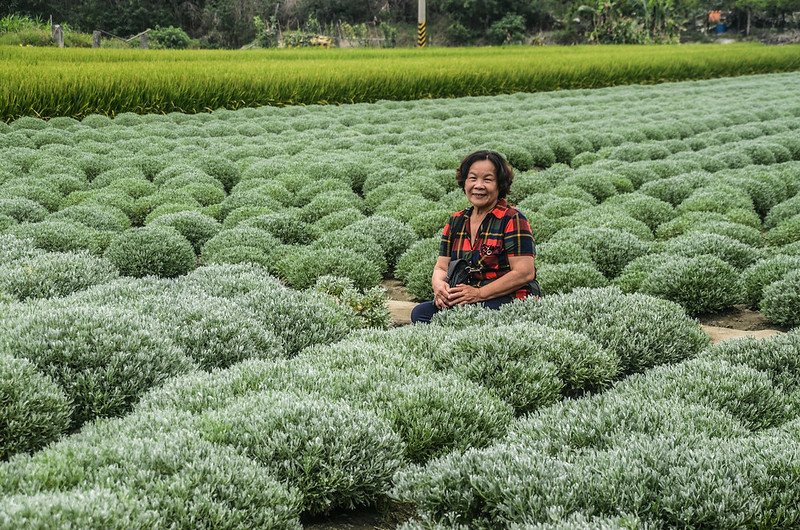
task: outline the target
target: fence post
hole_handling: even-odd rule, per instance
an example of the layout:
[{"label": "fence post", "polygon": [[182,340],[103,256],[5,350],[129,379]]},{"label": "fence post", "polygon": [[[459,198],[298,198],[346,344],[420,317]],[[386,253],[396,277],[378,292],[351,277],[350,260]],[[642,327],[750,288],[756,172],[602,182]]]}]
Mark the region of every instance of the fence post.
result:
[{"label": "fence post", "polygon": [[63,30],[61,26],[57,24],[53,28],[53,37],[59,48],[64,48],[64,39]]},{"label": "fence post", "polygon": [[145,32],[140,35],[140,48],[143,49],[147,49],[148,47],[148,34],[149,33]]},{"label": "fence post", "polygon": [[101,44],[101,32],[96,30],[94,30],[92,36],[92,48],[100,48]]}]

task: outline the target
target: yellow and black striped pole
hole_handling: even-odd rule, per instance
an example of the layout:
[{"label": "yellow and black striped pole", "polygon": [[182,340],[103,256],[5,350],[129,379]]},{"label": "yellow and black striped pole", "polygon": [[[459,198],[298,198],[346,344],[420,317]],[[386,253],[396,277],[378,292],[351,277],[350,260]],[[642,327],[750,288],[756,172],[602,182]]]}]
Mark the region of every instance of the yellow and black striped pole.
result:
[{"label": "yellow and black striped pole", "polygon": [[417,41],[418,47],[425,47],[427,43],[426,9],[426,0],[418,0],[418,35]]}]

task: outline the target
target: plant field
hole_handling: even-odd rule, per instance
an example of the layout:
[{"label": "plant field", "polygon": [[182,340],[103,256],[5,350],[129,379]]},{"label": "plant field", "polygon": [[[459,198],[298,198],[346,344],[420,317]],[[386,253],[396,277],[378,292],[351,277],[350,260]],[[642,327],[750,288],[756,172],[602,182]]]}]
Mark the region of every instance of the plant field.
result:
[{"label": "plant field", "polygon": [[238,108],[262,105],[371,102],[385,100],[475,96],[698,79],[797,70],[800,66],[800,46],[765,47],[754,43],[722,46],[689,45],[673,46],[607,46],[479,48],[408,50],[341,50],[169,51],[58,49],[32,49],[0,46],[0,118],[6,121],[23,116],[71,116],[79,118],[94,113],[114,115],[126,112],[202,112],[219,108]]},{"label": "plant field", "polygon": [[[412,102],[389,101],[344,106],[268,107],[189,114],[24,118],[0,126],[0,460],[0,527],[130,528],[141,527],[299,528],[303,521],[354,508],[401,501],[416,512],[404,528],[622,528],[646,527],[783,528],[800,525],[797,442],[800,339],[796,332],[765,341],[738,341],[713,347],[692,317],[746,303],[787,329],[800,321],[800,74],[786,73],[682,83]],[[431,325],[390,329],[380,279],[393,274],[419,299],[428,297],[440,230],[450,213],[466,205],[453,173],[461,156],[480,147],[501,150],[517,170],[510,198],[529,217],[538,243],[537,266],[546,298],[507,305],[496,313],[468,307],[442,312]]]}]

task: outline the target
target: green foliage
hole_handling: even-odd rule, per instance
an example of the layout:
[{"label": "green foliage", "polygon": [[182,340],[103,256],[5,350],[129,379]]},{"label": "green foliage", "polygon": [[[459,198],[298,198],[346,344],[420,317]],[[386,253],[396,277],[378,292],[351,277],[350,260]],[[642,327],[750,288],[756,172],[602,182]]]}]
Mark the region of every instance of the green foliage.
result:
[{"label": "green foliage", "polygon": [[537,278],[544,293],[548,295],[562,293],[568,293],[577,288],[590,288],[605,287],[608,283],[606,277],[591,263],[567,263],[545,264],[537,267]]},{"label": "green foliage", "polygon": [[752,265],[743,271],[741,275],[741,283],[743,291],[743,299],[751,308],[758,308],[763,295],[764,289],[771,284],[784,278],[786,274],[794,270],[800,269],[800,255],[796,256],[782,255],[778,255],[766,258]]},{"label": "green foliage", "polygon": [[0,291],[12,296],[21,301],[29,299],[59,297],[99,284],[109,282],[118,276],[117,270],[108,260],[91,255],[85,252],[76,252],[60,253],[56,252],[23,257],[0,264]]},{"label": "green foliage", "polygon": [[433,293],[431,281],[434,267],[438,257],[440,238],[434,237],[418,241],[409,247],[399,258],[395,271],[395,276],[404,283],[409,293],[417,300],[433,300]]},{"label": "green foliage", "polygon": [[127,276],[140,277],[151,275],[162,277],[174,277],[182,275],[194,269],[196,258],[190,242],[176,230],[170,226],[153,226],[149,227],[130,229],[114,238],[105,253],[105,257],[119,269],[120,274]]},{"label": "green foliage", "polygon": [[387,329],[391,323],[391,316],[388,308],[386,292],[383,288],[377,287],[361,292],[355,288],[351,279],[332,276],[322,276],[317,279],[314,290],[334,297],[339,303],[344,304],[353,311],[358,322],[354,327],[361,328],[374,328]]},{"label": "green foliage", "polygon": [[149,37],[152,43],[152,47],[156,49],[185,49],[190,47],[192,41],[188,34],[184,30],[179,27],[170,26],[165,28],[157,26],[148,32]]},{"label": "green foliage", "polygon": [[400,466],[403,443],[387,421],[374,414],[337,401],[286,392],[263,392],[249,395],[218,410],[204,415],[199,421],[199,432],[211,442],[235,447],[267,468],[277,478],[295,486],[303,494],[303,510],[312,514],[323,514],[339,508],[351,508],[375,503],[385,492],[391,476]]},{"label": "green foliage", "polygon": [[778,324],[789,327],[794,327],[800,324],[800,273],[795,270],[786,274],[782,279],[771,284],[764,288],[760,308],[766,318]]},{"label": "green foliage", "polygon": [[564,229],[556,233],[550,240],[557,242],[565,241],[577,244],[588,251],[592,259],[597,265],[598,270],[608,278],[615,278],[630,261],[649,252],[649,245],[628,232],[609,228],[588,228],[578,227]]},{"label": "green foliage", "polygon": [[765,235],[765,239],[768,245],[781,246],[800,241],[800,213],[783,221],[775,227],[769,230]]},{"label": "green foliage", "polygon": [[36,247],[52,252],[64,252],[85,250],[93,254],[101,254],[108,245],[114,234],[110,232],[102,232],[72,221],[64,220],[46,220],[38,223],[23,223],[9,227],[7,233],[21,239],[29,239],[33,241]]},{"label": "green foliage", "polygon": [[322,247],[294,247],[289,251],[285,252],[275,265],[278,275],[294,288],[303,289],[313,286],[319,277],[329,275],[344,277],[351,279],[356,287],[363,290],[377,286],[381,279],[381,272],[377,265],[359,252],[341,247],[326,248]]},{"label": "green foliage", "polygon": [[4,353],[0,355],[0,427],[0,460],[6,460],[16,453],[36,451],[66,432],[70,422],[71,408],[69,401],[57,384],[49,377],[39,372],[33,364],[27,360]]},{"label": "green foliage", "polygon": [[96,230],[120,232],[130,227],[130,221],[126,214],[121,210],[112,206],[104,206],[103,205],[79,205],[69,206],[49,215],[49,219],[74,221]]},{"label": "green foliage", "polygon": [[199,254],[205,244],[222,230],[222,225],[217,221],[211,217],[195,211],[183,211],[164,215],[157,217],[148,223],[148,226],[168,226],[173,228],[180,234],[190,242],[196,254]]},{"label": "green foliage", "polygon": [[729,237],[712,233],[698,232],[689,232],[681,236],[676,237],[664,243],[660,250],[677,256],[692,257],[703,255],[713,255],[723,260],[740,271],[757,262],[762,256],[762,252],[758,249],[749,246]]},{"label": "green foliage", "polygon": [[46,306],[23,307],[11,314],[4,315],[0,343],[5,351],[13,351],[15,356],[30,360],[40,372],[49,376],[60,386],[72,404],[70,427],[74,429],[95,418],[121,415],[128,412],[146,390],[161,383],[173,375],[191,370],[194,366],[166,335],[156,322],[132,313],[106,307],[90,307]]},{"label": "green foliage", "polygon": [[742,297],[739,273],[730,265],[716,256],[702,254],[687,258],[673,255],[671,260],[657,266],[646,275],[639,288],[641,292],[676,302],[685,308],[691,316],[726,309],[741,301]]}]

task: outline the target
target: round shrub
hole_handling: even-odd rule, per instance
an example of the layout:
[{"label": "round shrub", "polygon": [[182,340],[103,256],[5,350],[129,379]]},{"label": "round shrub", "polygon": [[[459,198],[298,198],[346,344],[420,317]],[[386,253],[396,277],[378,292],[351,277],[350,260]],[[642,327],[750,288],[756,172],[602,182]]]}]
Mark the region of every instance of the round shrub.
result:
[{"label": "round shrub", "polygon": [[393,474],[402,464],[403,443],[387,421],[371,412],[355,408],[345,403],[302,394],[285,392],[259,392],[245,397],[220,410],[205,414],[200,421],[200,434],[215,444],[231,445],[264,466],[278,479],[298,488],[303,495],[303,509],[310,514],[324,514],[339,508],[349,508],[374,504],[386,495]]},{"label": "round shrub", "polygon": [[800,213],[788,219],[783,221],[775,227],[769,230],[765,235],[765,239],[768,244],[774,246],[781,246],[800,241]]},{"label": "round shrub", "polygon": [[510,324],[528,322],[532,324],[568,329],[585,335],[619,356],[621,375],[637,372],[659,364],[676,362],[695,356],[709,344],[709,338],[694,321],[687,317],[683,309],[675,303],[640,294],[625,294],[617,288],[577,289],[571,293],[544,297],[538,301],[531,300],[503,306],[497,314],[488,315],[497,319],[498,324],[505,323]]},{"label": "round shrub", "polygon": [[615,185],[616,179],[612,173],[606,171],[588,170],[584,171],[583,168],[564,180],[561,184],[568,185],[575,185],[588,192],[600,203],[611,197],[619,193]]},{"label": "round shrub", "polygon": [[547,264],[537,267],[537,278],[545,295],[570,292],[576,288],[583,287],[591,288],[604,287],[608,284],[608,280],[597,269],[593,263],[559,263],[555,264]]},{"label": "round shrub", "polygon": [[786,274],[783,279],[773,283],[764,288],[760,308],[765,317],[769,320],[778,324],[789,327],[794,327],[800,324],[800,271],[795,270]]},{"label": "round shrub", "polygon": [[[225,193],[220,186],[209,183],[201,183],[190,183],[175,189],[192,197],[203,206],[220,205],[226,197]],[[166,185],[163,189],[168,189]],[[171,183],[173,179],[166,184]]]},{"label": "round shrub", "polygon": [[674,218],[676,213],[672,205],[660,199],[640,193],[626,193],[609,198],[604,204],[621,208],[625,211],[632,217],[644,223],[653,231],[660,225]]},{"label": "round shrub", "polygon": [[689,258],[673,257],[672,261],[663,264],[651,271],[641,283],[640,290],[644,293],[673,301],[683,306],[691,316],[726,309],[741,301],[742,296],[738,272],[728,263],[713,255],[699,255]]},{"label": "round shrub", "polygon": [[444,209],[433,209],[418,213],[410,219],[409,224],[419,237],[424,238],[431,237],[435,235],[440,234],[449,217],[451,212]]},{"label": "round shrub", "polygon": [[62,197],[59,193],[31,178],[18,178],[4,184],[0,189],[0,198],[25,198],[33,201],[39,204],[51,212],[58,210]]},{"label": "round shrub", "polygon": [[[114,168],[100,173],[91,181],[91,188],[96,189],[106,187],[119,180],[149,182],[144,173],[140,168],[128,166]],[[151,189],[153,189],[151,182]]]},{"label": "round shrub", "polygon": [[676,207],[689,197],[698,188],[706,183],[708,179],[707,175],[703,173],[693,173],[689,174],[674,176],[644,183],[639,189],[640,193],[651,196],[668,203]]},{"label": "round shrub", "polygon": [[29,240],[20,239],[12,235],[0,235],[0,265],[6,264],[15,260],[43,255],[45,251],[36,248],[33,241]]},{"label": "round shrub", "polygon": [[713,255],[723,260],[735,268],[741,271],[759,260],[762,256],[762,252],[758,249],[749,246],[727,236],[710,233],[690,232],[665,242],[661,250],[663,252],[672,254],[676,256],[693,257],[703,255]]},{"label": "round shrub", "polygon": [[185,211],[160,216],[152,220],[148,225],[152,227],[157,226],[168,226],[173,228],[190,242],[196,254],[199,254],[205,243],[218,234],[222,229],[222,225],[217,221],[211,217],[195,211]]},{"label": "round shrub", "polygon": [[634,259],[645,254],[649,251],[649,245],[628,232],[620,230],[607,228],[591,228],[578,227],[564,229],[556,233],[550,240],[555,241],[566,241],[574,243],[587,250],[600,271],[608,278],[612,278],[618,275],[627,264]]},{"label": "round shrub", "polygon": [[415,243],[399,257],[395,271],[395,276],[404,283],[409,293],[417,300],[433,300],[433,293],[431,281],[434,267],[438,257],[440,238],[435,237],[421,240]]},{"label": "round shrub", "polygon": [[120,274],[127,276],[140,277],[151,275],[162,277],[174,277],[182,275],[195,268],[196,257],[191,243],[175,229],[169,226],[150,226],[127,230],[114,238],[105,253],[105,257],[119,269]]},{"label": "round shrub", "polygon": [[690,227],[686,232],[697,232],[715,234],[725,236],[733,239],[745,245],[752,247],[764,247],[764,240],[762,234],[758,229],[743,224],[725,221],[707,221],[700,222]]},{"label": "round shrub", "polygon": [[64,296],[97,284],[105,283],[119,276],[117,270],[108,260],[91,255],[85,252],[74,252],[72,253],[46,253],[42,255],[25,257],[0,265],[0,290],[21,301],[31,298],[49,298],[57,296]]},{"label": "round shrub", "polygon": [[274,213],[272,209],[263,207],[251,206],[243,206],[245,207],[238,208],[229,213],[224,219],[223,224],[223,228],[227,229],[234,228],[246,220],[255,217],[263,215],[268,215]]},{"label": "round shrub", "polygon": [[380,282],[382,277],[379,265],[360,253],[346,248],[298,247],[284,254],[278,261],[275,266],[279,276],[295,289],[305,289],[314,285],[320,276],[330,275],[350,278],[358,289],[366,289],[377,286]]},{"label": "round shrub", "polygon": [[71,206],[80,205],[92,206],[97,205],[110,206],[118,209],[122,211],[130,218],[135,213],[136,205],[135,200],[130,196],[115,190],[102,189],[104,190],[95,190],[74,192],[63,199],[61,207],[64,208]]},{"label": "round shrub", "polygon": [[178,190],[160,190],[152,194],[139,198],[135,202],[134,210],[130,216],[133,224],[136,226],[142,226],[148,215],[158,207],[164,205],[178,205],[191,206],[198,209],[202,206],[196,199],[184,191]]},{"label": "round shrub", "polygon": [[112,206],[92,205],[85,205],[79,205],[69,206],[57,212],[51,213],[48,219],[73,221],[97,230],[120,232],[130,227],[130,221],[126,214],[121,210]]},{"label": "round shrub", "polygon": [[320,232],[339,230],[348,226],[360,220],[365,219],[365,215],[360,211],[354,208],[347,208],[347,209],[331,213],[317,220],[314,224]]},{"label": "round shrub", "polygon": [[97,417],[118,416],[129,411],[145,391],[174,375],[192,370],[196,367],[166,336],[156,322],[128,312],[108,307],[73,307],[36,305],[5,316],[0,337],[0,343],[5,351],[13,351],[15,356],[28,359],[43,373],[53,378],[63,390],[72,403],[71,428],[75,428]]},{"label": "round shrub", "polygon": [[200,156],[193,161],[199,168],[215,178],[223,184],[225,190],[229,192],[239,181],[240,177],[240,171],[237,165],[225,157],[207,154]]},{"label": "round shrub", "polygon": [[[777,226],[783,222],[791,218],[800,214],[800,195],[797,195],[774,206],[765,217],[764,224],[766,228],[771,229]],[[0,200],[0,204],[2,204],[2,200]]]},{"label": "round shrub", "polygon": [[570,216],[578,212],[586,210],[592,207],[591,203],[579,199],[568,197],[561,197],[553,196],[553,198],[539,208],[537,212],[539,214],[554,219]]},{"label": "round shrub", "polygon": [[354,208],[362,210],[362,199],[352,191],[333,191],[322,193],[316,196],[312,200],[301,207],[299,214],[300,219],[307,222],[313,222],[322,217],[329,214],[343,209]]},{"label": "round shrub", "polygon": [[37,223],[24,223],[12,226],[6,232],[20,239],[29,239],[33,241],[36,247],[52,252],[64,252],[82,250],[86,250],[93,254],[101,254],[107,246],[114,233],[98,231],[76,222],[65,220],[47,220]]},{"label": "round shrub", "polygon": [[173,204],[169,203],[160,205],[155,208],[148,213],[144,220],[144,225],[148,225],[157,218],[168,215],[184,212],[197,212],[212,218],[216,221],[216,218],[205,209],[200,209],[194,205],[184,204]]},{"label": "round shrub", "polygon": [[21,223],[29,222],[34,223],[44,220],[48,213],[45,207],[34,201],[23,197],[7,198],[0,197],[0,214],[6,215]]},{"label": "round shrub", "polygon": [[283,244],[304,245],[309,244],[319,237],[319,232],[316,226],[305,222],[296,217],[294,212],[287,210],[277,213],[260,215],[252,217],[242,222],[239,226],[251,226],[267,232],[279,239]]},{"label": "round shrub", "polygon": [[349,250],[365,258],[376,266],[379,271],[383,274],[387,272],[388,266],[381,246],[370,235],[347,228],[340,230],[326,233],[319,238],[311,247],[323,251],[330,249],[342,249]]},{"label": "round shrub", "polygon": [[394,219],[380,216],[373,216],[353,223],[348,228],[349,231],[358,232],[362,232],[370,235],[382,248],[387,262],[390,268],[393,268],[401,254],[413,244],[418,239],[413,229],[406,224]]},{"label": "round shrub", "polygon": [[536,246],[536,264],[537,268],[542,265],[580,263],[594,263],[589,252],[585,249],[577,244],[569,241],[550,241]]},{"label": "round shrub", "polygon": [[6,232],[6,229],[13,225],[18,224],[16,220],[13,218],[4,214],[0,214],[0,233]]},{"label": "round shrub", "polygon": [[436,203],[432,201],[414,193],[398,193],[384,200],[374,211],[375,215],[392,218],[407,223],[417,214],[433,208]]},{"label": "round shrub", "polygon": [[223,263],[228,261],[220,258],[223,254],[233,256],[239,251],[252,254],[251,249],[261,256],[267,259],[281,251],[282,245],[279,240],[266,231],[251,227],[235,227],[237,228],[222,231],[212,238],[203,246],[201,256],[203,263]]},{"label": "round shrub", "polygon": [[754,210],[753,200],[743,191],[735,187],[724,185],[713,185],[715,186],[701,188],[696,190],[679,204],[676,209],[679,213],[683,213],[691,211],[715,211],[723,214],[732,209],[738,208]]},{"label": "round shrub", "polygon": [[66,431],[70,423],[71,407],[64,393],[52,379],[37,371],[35,366],[27,360],[4,353],[0,353],[0,460],[6,460],[16,453],[36,451],[57,438]]},{"label": "round shrub", "polygon": [[743,365],[767,374],[775,385],[787,393],[793,392],[800,387],[800,335],[795,332],[783,335],[779,335],[764,339],[746,338],[721,342],[715,345],[704,353],[703,357],[723,360],[734,365]]},{"label": "round shrub", "polygon": [[451,369],[456,373],[487,387],[514,407],[518,414],[538,409],[559,400],[562,392],[573,395],[610,385],[618,372],[617,357],[582,335],[570,331],[541,327],[533,329],[523,324],[517,325],[483,328],[479,334],[471,329],[458,332],[444,342],[433,356],[434,364],[440,369]]},{"label": "round shrub", "polygon": [[613,285],[620,288],[624,293],[631,293],[639,291],[643,282],[655,268],[657,268],[670,262],[674,259],[674,255],[663,253],[656,253],[642,256],[632,261],[623,269],[622,273],[613,280]]},{"label": "round shrub", "polygon": [[284,343],[288,355],[292,356],[309,346],[332,343],[340,340],[351,331],[354,323],[351,310],[341,304],[331,297],[314,291],[298,292],[279,286],[266,288],[262,286],[238,297],[235,301],[249,311],[262,326],[276,334]]},{"label": "round shrub", "polygon": [[563,220],[564,225],[571,227],[608,228],[625,231],[635,236],[643,241],[652,241],[654,237],[652,232],[646,224],[631,217],[624,210],[613,207],[607,207],[603,206],[582,211],[575,214],[568,218]]},{"label": "round shrub", "polygon": [[762,298],[764,288],[771,284],[784,278],[786,274],[794,270],[800,269],[800,255],[795,256],[783,255],[776,255],[762,260],[752,265],[743,271],[741,275],[741,281],[744,302],[753,308],[757,308]]}]

